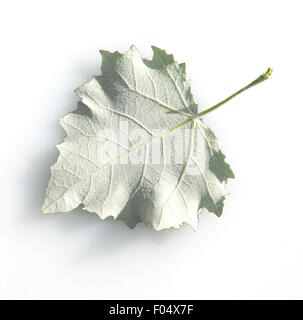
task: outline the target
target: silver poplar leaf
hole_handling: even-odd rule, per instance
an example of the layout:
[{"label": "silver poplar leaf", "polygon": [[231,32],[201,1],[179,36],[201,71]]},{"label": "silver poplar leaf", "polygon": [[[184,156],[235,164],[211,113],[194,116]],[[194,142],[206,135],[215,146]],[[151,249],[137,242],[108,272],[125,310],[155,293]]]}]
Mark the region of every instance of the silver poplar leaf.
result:
[{"label": "silver poplar leaf", "polygon": [[153,46],[153,60],[145,60],[135,47],[131,46],[127,53],[101,51],[102,61],[101,74],[74,91],[80,98],[77,110],[66,115],[59,121],[67,134],[63,143],[57,146],[60,152],[57,162],[51,168],[51,175],[42,209],[42,213],[68,212],[82,204],[84,210],[98,214],[101,219],[111,217],[124,220],[127,225],[132,228],[139,222],[150,223],[157,230],[180,227],[184,223],[189,223],[196,230],[199,214],[204,208],[220,217],[226,193],[225,186],[228,178],[234,177],[229,165],[225,163],[224,158],[214,134],[201,119],[195,119],[178,128],[179,124],[197,114],[198,110],[191,93],[190,84],[186,79],[185,63],[178,64],[171,55]]}]

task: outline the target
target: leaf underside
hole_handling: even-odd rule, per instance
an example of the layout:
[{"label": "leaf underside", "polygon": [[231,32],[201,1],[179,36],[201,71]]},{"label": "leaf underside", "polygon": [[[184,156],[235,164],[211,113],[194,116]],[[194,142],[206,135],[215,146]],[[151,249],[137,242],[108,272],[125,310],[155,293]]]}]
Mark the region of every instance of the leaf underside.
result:
[{"label": "leaf underside", "polygon": [[[197,114],[198,110],[191,93],[190,84],[186,79],[185,64],[178,64],[171,55],[153,46],[153,57],[150,61],[142,58],[138,50],[133,46],[125,54],[101,51],[102,61],[101,74],[74,91],[80,98],[77,110],[66,115],[59,121],[67,134],[63,143],[57,146],[60,152],[57,162],[51,168],[51,175],[42,209],[43,213],[68,212],[82,204],[84,210],[98,214],[103,219],[111,216],[115,219],[122,219],[131,229],[139,222],[150,223],[157,230],[180,227],[184,223],[188,223],[196,230],[199,212],[204,208],[220,217],[226,193],[224,186],[228,179],[234,176],[221,151],[214,133],[199,119],[194,120],[179,128],[175,128],[185,120]],[[134,161],[139,158],[143,161]]]}]

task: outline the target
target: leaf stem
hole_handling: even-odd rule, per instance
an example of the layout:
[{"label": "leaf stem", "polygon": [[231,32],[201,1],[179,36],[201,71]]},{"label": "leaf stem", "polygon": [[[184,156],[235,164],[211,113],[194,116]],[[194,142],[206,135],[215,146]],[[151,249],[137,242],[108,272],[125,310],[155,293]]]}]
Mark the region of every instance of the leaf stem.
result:
[{"label": "leaf stem", "polygon": [[266,72],[261,75],[256,79],[249,84],[233,94],[215,105],[203,111],[184,121],[178,125],[172,128],[171,128],[170,132],[178,128],[183,126],[188,123],[203,116],[204,115],[209,113],[218,108],[235,97],[241,93],[254,86],[268,79],[271,75],[273,70],[269,67]]}]

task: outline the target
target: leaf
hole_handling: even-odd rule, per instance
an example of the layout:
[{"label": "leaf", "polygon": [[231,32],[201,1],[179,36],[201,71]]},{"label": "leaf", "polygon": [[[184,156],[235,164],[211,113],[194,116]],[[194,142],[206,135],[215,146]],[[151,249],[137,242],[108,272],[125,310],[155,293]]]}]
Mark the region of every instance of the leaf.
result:
[{"label": "leaf", "polygon": [[229,165],[225,163],[224,158],[214,134],[201,119],[195,118],[199,112],[191,94],[190,83],[186,80],[185,63],[178,64],[171,55],[153,46],[153,57],[150,61],[142,58],[138,50],[133,46],[124,54],[102,51],[102,73],[75,91],[81,100],[78,105],[78,109],[62,118],[60,122],[67,134],[64,142],[57,146],[60,152],[57,162],[51,167],[51,176],[42,209],[43,213],[67,212],[83,204],[83,209],[97,214],[103,219],[111,216],[115,219],[122,219],[131,229],[139,222],[151,223],[156,230],[171,228],[177,228],[186,222],[196,229],[199,214],[204,208],[220,217],[226,193],[224,185],[228,178],[234,177]]}]

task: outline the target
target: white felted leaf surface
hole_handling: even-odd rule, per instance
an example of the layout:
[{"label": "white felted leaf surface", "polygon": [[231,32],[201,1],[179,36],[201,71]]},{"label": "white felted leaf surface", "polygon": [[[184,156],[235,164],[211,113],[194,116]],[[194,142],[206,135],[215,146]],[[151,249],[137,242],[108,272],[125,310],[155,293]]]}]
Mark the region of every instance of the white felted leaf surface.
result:
[{"label": "white felted leaf surface", "polygon": [[217,215],[221,215],[226,194],[224,184],[233,174],[220,149],[215,134],[198,118],[178,127],[181,123],[197,114],[197,107],[191,94],[190,85],[185,76],[185,63],[179,64],[174,61],[174,57],[155,47],[152,60],[145,60],[133,45],[125,54],[102,51],[102,74],[74,91],[80,98],[78,109],[62,118],[60,122],[67,134],[64,142],[58,146],[60,153],[57,161],[51,168],[51,176],[42,209],[43,213],[67,212],[83,204],[83,209],[97,214],[103,219],[111,216],[115,219],[123,219],[129,227],[133,227],[139,222],[151,223],[156,230],[171,228],[177,228],[186,222],[196,229],[199,214],[203,208]]}]

